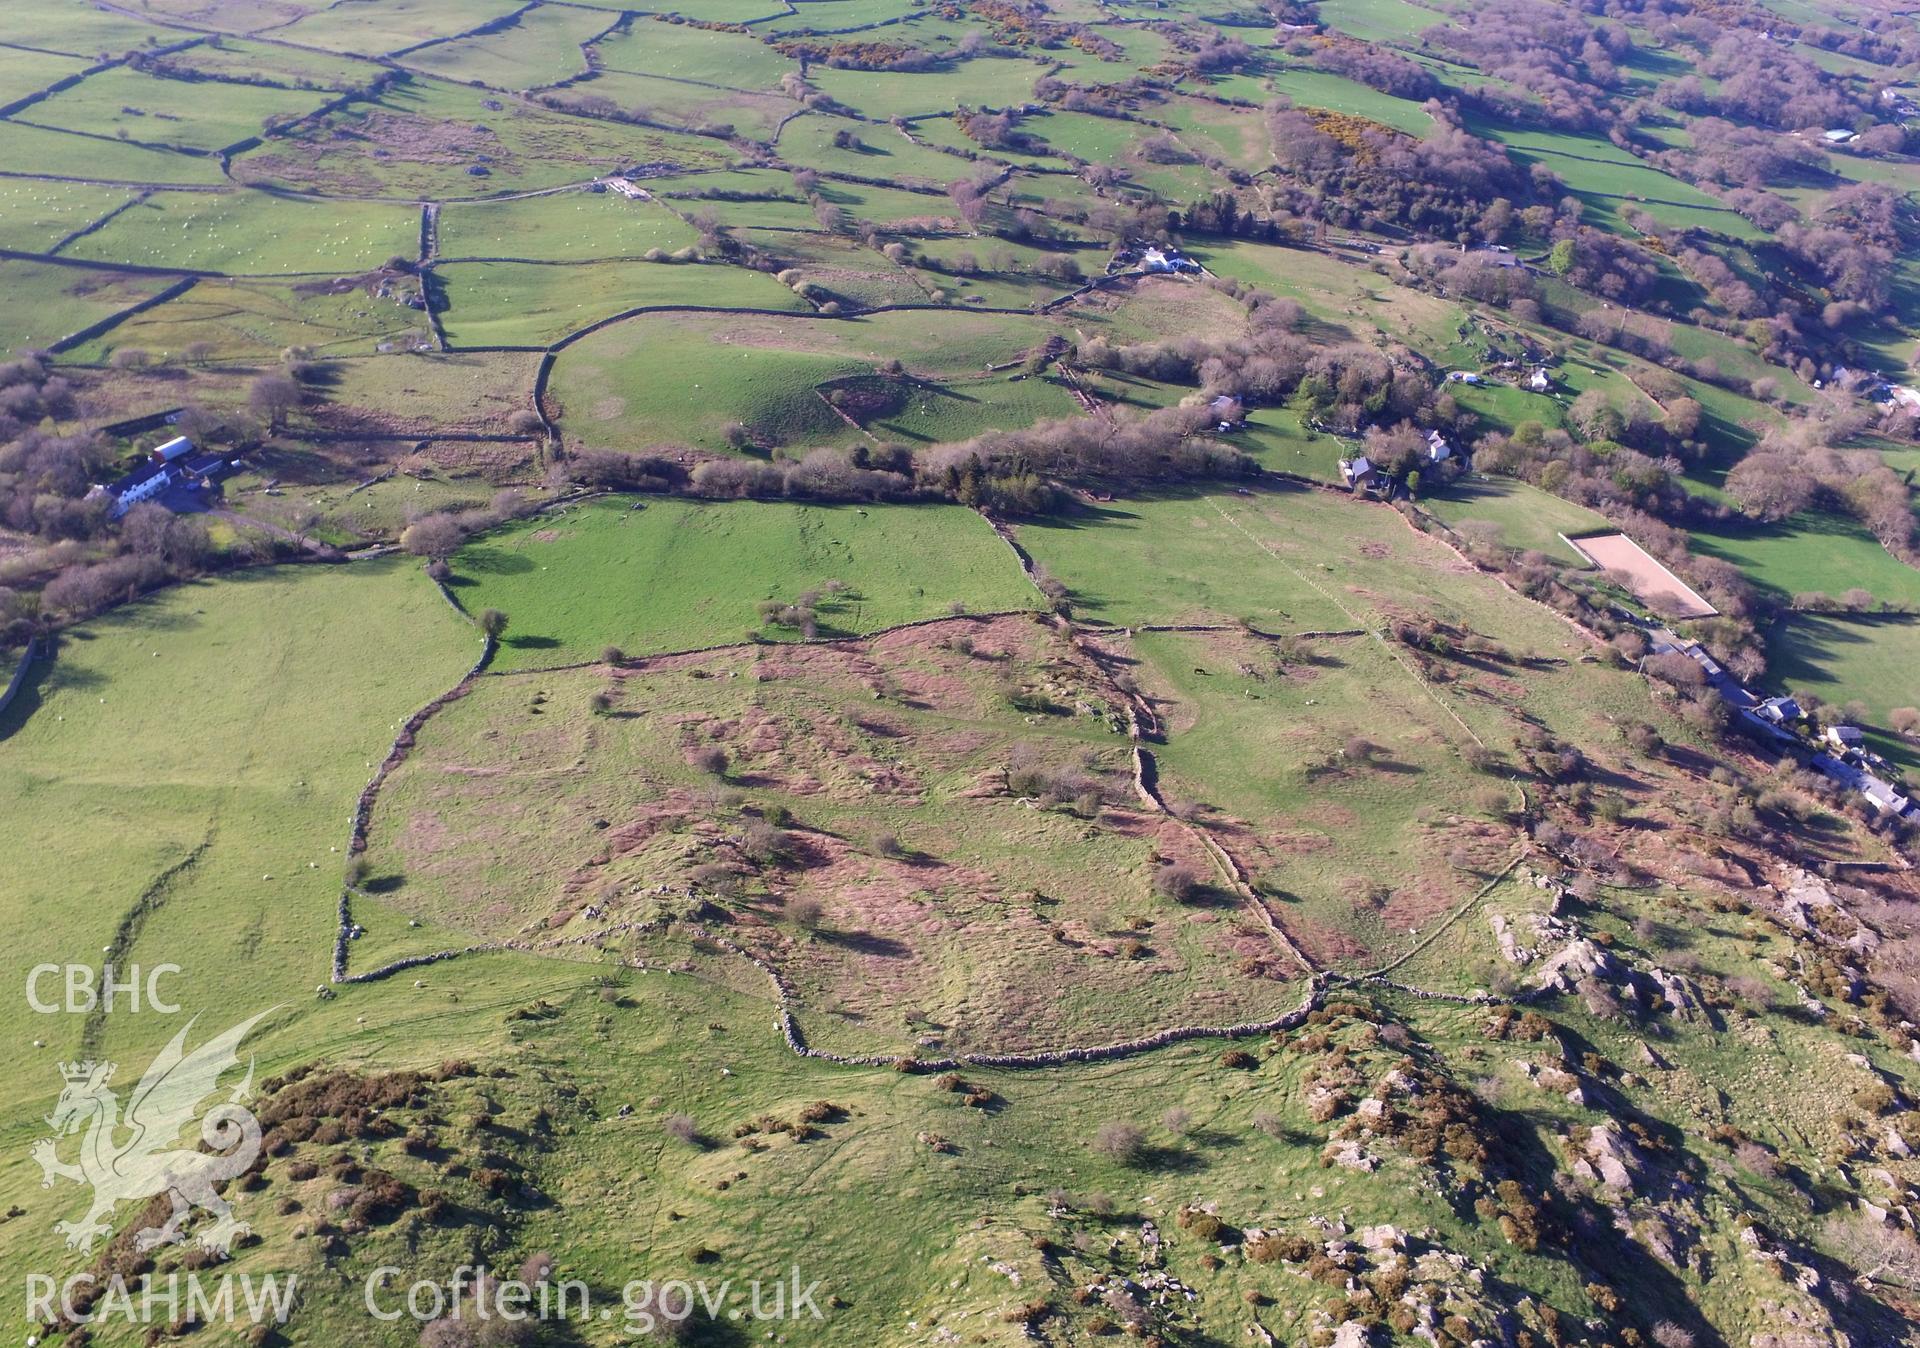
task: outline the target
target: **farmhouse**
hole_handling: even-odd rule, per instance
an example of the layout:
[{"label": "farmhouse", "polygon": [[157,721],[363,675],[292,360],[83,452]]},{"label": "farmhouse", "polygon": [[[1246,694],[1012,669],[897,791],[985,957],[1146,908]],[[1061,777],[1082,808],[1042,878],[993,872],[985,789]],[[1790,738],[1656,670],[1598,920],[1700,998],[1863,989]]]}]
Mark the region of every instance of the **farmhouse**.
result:
[{"label": "farmhouse", "polygon": [[1763,700],[1755,710],[1755,715],[1769,724],[1776,726],[1801,719],[1802,712],[1798,705],[1792,698],[1783,696],[1773,696]]},{"label": "farmhouse", "polygon": [[1823,737],[1828,744],[1842,752],[1855,751],[1864,745],[1864,734],[1859,728],[1848,725],[1835,725],[1827,728]]},{"label": "farmhouse", "polygon": [[1138,270],[1149,274],[1198,273],[1201,269],[1198,263],[1185,256],[1177,249],[1149,245],[1142,251]]},{"label": "farmhouse", "polygon": [[1364,454],[1350,459],[1341,459],[1338,463],[1343,482],[1350,487],[1367,487],[1373,485],[1379,477],[1378,470]]},{"label": "farmhouse", "polygon": [[123,518],[136,504],[161,498],[170,488],[209,489],[235,465],[213,451],[196,451],[191,439],[179,435],[152,450],[146,461],[113,483],[95,486],[88,494],[89,500],[103,496],[112,499],[108,517],[115,519]]},{"label": "farmhouse", "polygon": [[1541,366],[1534,369],[1528,379],[1527,386],[1531,391],[1542,393],[1550,392],[1553,386],[1551,374],[1545,367]]},{"label": "farmhouse", "polygon": [[1437,430],[1430,430],[1427,440],[1427,456],[1430,462],[1439,463],[1453,457],[1454,451],[1449,441]]}]

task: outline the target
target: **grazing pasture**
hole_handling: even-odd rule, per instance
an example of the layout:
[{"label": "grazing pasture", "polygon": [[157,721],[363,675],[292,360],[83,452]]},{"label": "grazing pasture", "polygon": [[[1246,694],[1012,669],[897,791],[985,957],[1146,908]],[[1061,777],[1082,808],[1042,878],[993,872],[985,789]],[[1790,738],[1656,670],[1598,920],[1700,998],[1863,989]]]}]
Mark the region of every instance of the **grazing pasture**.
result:
[{"label": "grazing pasture", "polygon": [[4,288],[8,303],[0,306],[0,349],[15,350],[43,348],[128,308],[166,288],[167,278],[7,259],[0,261],[0,288]]},{"label": "grazing pasture", "polygon": [[492,24],[522,7],[518,0],[384,0],[379,4],[328,5],[277,31],[278,36],[308,46],[368,56],[390,53],[455,36]]},{"label": "grazing pasture", "polygon": [[1814,695],[1841,708],[1857,703],[1864,711],[1873,746],[1912,774],[1920,770],[1920,748],[1911,732],[1903,736],[1891,728],[1895,709],[1920,707],[1920,682],[1913,671],[1920,668],[1920,618],[1907,614],[1892,615],[1796,612],[1782,616],[1768,632],[1769,677],[1784,688]]},{"label": "grazing pasture", "polygon": [[29,109],[23,119],[36,125],[93,136],[206,153],[232,146],[258,135],[268,118],[297,118],[315,111],[327,98],[319,91],[285,90],[207,80],[190,81],[157,76],[119,67],[97,73]]},{"label": "grazing pasture", "polygon": [[[477,635],[451,612],[414,563],[399,558],[344,567],[288,568],[178,587],[76,629],[0,721],[0,790],[12,804],[0,856],[15,902],[0,910],[0,937],[27,963],[96,958],[126,921],[144,949],[173,952],[201,1013],[234,1021],[289,1000],[325,979],[343,860],[343,820],[399,720],[455,680],[478,652]],[[100,1048],[152,1052],[177,1026],[113,1016]],[[29,1028],[24,1003],[6,1011],[5,1026],[24,1043],[53,1029],[44,1019]],[[182,696],[217,704],[222,711],[181,734]],[[16,1075],[4,1092],[10,1103],[38,1090],[41,1082]],[[77,1045],[81,1017],[71,1017],[59,1048],[69,1054]]]},{"label": "grazing pasture", "polygon": [[303,201],[243,190],[222,193],[160,192],[146,198],[64,251],[70,257],[242,276],[355,274],[377,268],[396,255],[407,259],[418,255],[419,210],[398,204]]},{"label": "grazing pasture", "polygon": [[[1011,552],[978,516],[953,506],[880,509],[753,502],[707,504],[615,498],[508,526],[468,543],[453,559],[455,592],[469,612],[493,607],[508,613],[511,627],[498,659],[503,670],[593,661],[610,644],[632,655],[743,641],[761,628],[755,606],[765,599],[791,603],[802,591],[841,581],[845,588],[821,604],[822,634],[857,634],[943,613],[956,601],[976,611],[1034,608],[1040,602]],[[783,629],[766,629],[768,636],[795,635]]]},{"label": "grazing pasture", "polygon": [[455,204],[438,214],[438,256],[449,260],[483,258],[565,261],[637,259],[655,248],[669,253],[697,244],[697,232],[660,203],[629,200],[617,193],[580,191],[509,201]]},{"label": "grazing pasture", "polygon": [[761,273],[695,263],[643,262],[572,265],[513,262],[446,263],[434,269],[435,308],[451,347],[546,346],[601,319],[642,306],[806,310],[805,300]]},{"label": "grazing pasture", "polygon": [[618,21],[616,16],[585,9],[542,5],[519,15],[510,22],[492,27],[482,35],[438,43],[406,54],[406,63],[447,79],[505,89],[529,89],[555,84],[584,73],[589,67],[585,48]]}]

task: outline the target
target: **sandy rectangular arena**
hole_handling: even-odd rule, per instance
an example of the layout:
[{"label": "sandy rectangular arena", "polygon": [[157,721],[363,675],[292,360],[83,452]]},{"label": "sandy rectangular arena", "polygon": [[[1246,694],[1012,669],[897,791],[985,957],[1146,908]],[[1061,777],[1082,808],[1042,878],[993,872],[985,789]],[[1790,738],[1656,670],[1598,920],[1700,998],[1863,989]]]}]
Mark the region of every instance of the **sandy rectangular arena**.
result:
[{"label": "sandy rectangular arena", "polygon": [[1563,540],[1600,569],[1622,577],[1634,595],[1665,616],[1680,618],[1696,618],[1716,615],[1717,610],[1669,569],[1626,535],[1617,533],[1573,538],[1562,535]]}]

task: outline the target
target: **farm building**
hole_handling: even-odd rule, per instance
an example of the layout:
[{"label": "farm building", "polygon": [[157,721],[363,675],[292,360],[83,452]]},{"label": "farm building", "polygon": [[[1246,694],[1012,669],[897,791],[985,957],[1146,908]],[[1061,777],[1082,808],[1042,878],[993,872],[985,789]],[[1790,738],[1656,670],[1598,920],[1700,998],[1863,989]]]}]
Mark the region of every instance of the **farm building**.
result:
[{"label": "farm building", "polygon": [[1800,719],[1802,713],[1797,703],[1790,697],[1776,696],[1764,699],[1755,710],[1756,715],[1770,724],[1776,726]]},{"label": "farm building", "polygon": [[139,503],[160,499],[172,488],[207,490],[239,463],[230,461],[216,451],[197,451],[191,439],[180,435],[153,449],[145,461],[112,484],[96,485],[89,494],[89,500],[104,496],[112,500],[108,518],[120,519]]},{"label": "farm building", "polygon": [[1199,264],[1183,255],[1178,249],[1169,247],[1164,249],[1150,244],[1142,251],[1139,266],[1140,271],[1152,274],[1195,273],[1201,270]]},{"label": "farm building", "polygon": [[1542,393],[1550,392],[1553,386],[1552,377],[1546,367],[1536,367],[1529,376],[1527,387],[1532,391]]},{"label": "farm building", "polygon": [[1343,481],[1347,486],[1370,486],[1379,478],[1378,470],[1364,454],[1351,459],[1340,459],[1338,465]]},{"label": "farm building", "polygon": [[1844,752],[1860,749],[1864,743],[1864,736],[1862,731],[1856,727],[1848,725],[1835,725],[1827,728],[1824,738],[1831,746]]},{"label": "farm building", "polygon": [[1431,430],[1427,438],[1427,456],[1430,462],[1439,463],[1453,457],[1454,451],[1449,441],[1437,430]]},{"label": "farm building", "polygon": [[113,504],[109,510],[109,518],[119,519],[136,505],[158,496],[172,484],[173,474],[164,463],[150,462],[133,471],[115,483],[100,489],[104,494],[113,498]]}]

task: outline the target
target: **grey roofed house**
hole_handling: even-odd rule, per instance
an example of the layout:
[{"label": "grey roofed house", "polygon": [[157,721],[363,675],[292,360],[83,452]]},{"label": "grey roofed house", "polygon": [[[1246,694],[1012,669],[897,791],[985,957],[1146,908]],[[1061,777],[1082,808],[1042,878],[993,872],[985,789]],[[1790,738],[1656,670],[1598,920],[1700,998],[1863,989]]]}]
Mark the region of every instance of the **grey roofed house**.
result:
[{"label": "grey roofed house", "polygon": [[1344,482],[1349,486],[1371,482],[1377,475],[1377,469],[1363,453],[1352,459],[1340,459],[1338,465]]},{"label": "grey roofed house", "polygon": [[1765,720],[1777,725],[1789,721],[1798,720],[1802,713],[1796,702],[1790,697],[1778,696],[1765,699],[1756,710],[1756,714]]},{"label": "grey roofed house", "polygon": [[1841,749],[1856,749],[1864,743],[1864,734],[1859,728],[1849,725],[1835,725],[1827,728],[1824,738],[1831,744]]},{"label": "grey roofed house", "polygon": [[1876,777],[1866,776],[1860,786],[1861,794],[1879,810],[1896,815],[1905,814],[1909,807],[1909,800],[1888,783]]}]

